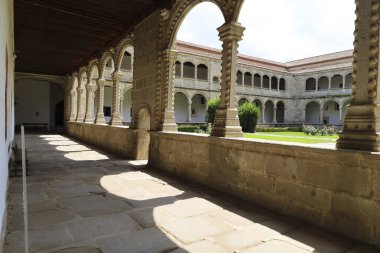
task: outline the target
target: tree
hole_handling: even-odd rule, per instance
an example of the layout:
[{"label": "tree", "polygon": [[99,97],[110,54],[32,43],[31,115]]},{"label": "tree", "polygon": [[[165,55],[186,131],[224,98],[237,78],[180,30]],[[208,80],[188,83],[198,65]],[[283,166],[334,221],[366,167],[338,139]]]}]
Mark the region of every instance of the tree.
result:
[{"label": "tree", "polygon": [[216,99],[212,99],[208,101],[207,110],[206,119],[208,123],[214,124],[215,117],[216,115],[216,111],[219,107],[220,103],[220,99],[218,98]]},{"label": "tree", "polygon": [[238,113],[241,127],[242,127],[243,132],[254,132],[256,128],[257,123],[260,116],[260,111],[258,107],[254,104],[247,102],[238,107]]}]

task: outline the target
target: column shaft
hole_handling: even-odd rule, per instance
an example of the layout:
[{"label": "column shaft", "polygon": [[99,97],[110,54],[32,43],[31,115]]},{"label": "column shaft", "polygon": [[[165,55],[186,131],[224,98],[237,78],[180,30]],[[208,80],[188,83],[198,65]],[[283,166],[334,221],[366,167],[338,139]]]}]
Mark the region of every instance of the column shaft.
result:
[{"label": "column shaft", "polygon": [[106,123],[104,115],[104,87],[106,80],[104,79],[98,79],[97,81],[98,85],[97,92],[98,96],[97,97],[97,111],[96,115],[95,124],[101,125],[105,125]]},{"label": "column shaft", "polygon": [[236,96],[237,60],[237,53],[238,43],[241,39],[245,28],[236,22],[231,23],[227,23],[218,28],[220,39],[223,43],[222,60],[222,73],[221,88],[220,105],[217,111],[211,134],[212,136],[229,137],[242,137],[242,133],[238,117]]},{"label": "column shaft", "polygon": [[112,106],[112,115],[110,125],[116,126],[120,126],[122,125],[122,121],[120,113],[120,82],[122,75],[123,74],[119,71],[115,71],[112,76],[113,82],[113,87]]}]

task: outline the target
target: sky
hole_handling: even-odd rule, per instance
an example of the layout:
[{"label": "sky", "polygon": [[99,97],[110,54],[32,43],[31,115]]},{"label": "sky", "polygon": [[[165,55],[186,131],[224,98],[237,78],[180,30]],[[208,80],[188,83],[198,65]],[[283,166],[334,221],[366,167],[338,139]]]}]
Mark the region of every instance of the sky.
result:
[{"label": "sky", "polygon": [[[345,50],[352,49],[355,14],[354,13],[355,7],[354,0],[245,0],[240,16],[239,21],[245,28],[243,39],[239,44],[239,53],[271,60],[283,62]],[[204,2],[194,7],[185,18],[177,34],[177,39],[215,48],[222,48],[216,29],[224,23],[223,17],[216,5],[208,2]]]}]

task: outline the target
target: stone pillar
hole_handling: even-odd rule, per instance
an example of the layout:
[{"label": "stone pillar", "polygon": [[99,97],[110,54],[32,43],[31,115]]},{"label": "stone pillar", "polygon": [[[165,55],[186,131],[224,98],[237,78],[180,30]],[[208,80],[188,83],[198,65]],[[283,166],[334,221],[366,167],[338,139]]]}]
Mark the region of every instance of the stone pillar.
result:
[{"label": "stone pillar", "polygon": [[343,75],[343,78],[342,89],[345,89],[346,83],[346,75]]},{"label": "stone pillar", "polygon": [[342,122],[342,106],[339,105],[339,117],[341,124]]},{"label": "stone pillar", "polygon": [[330,76],[328,76],[328,88],[330,91],[331,87],[331,81],[332,77]]},{"label": "stone pillar", "polygon": [[265,110],[266,106],[264,104],[262,107],[262,123],[266,123],[265,120]]},{"label": "stone pillar", "polygon": [[174,110],[174,84],[175,66],[175,62],[177,58],[179,52],[175,50],[168,49],[163,52],[163,58],[162,58],[164,70],[164,83],[163,96],[164,94],[163,103],[163,115],[162,124],[158,129],[162,131],[173,132],[177,132],[177,125],[175,121]]},{"label": "stone pillar", "polygon": [[269,90],[273,89],[271,88],[272,86],[272,79],[273,78],[269,77]]},{"label": "stone pillar", "polygon": [[77,115],[77,91],[76,89],[72,89],[70,92],[70,104],[71,102],[70,111],[70,116],[69,121],[71,122],[75,122]]},{"label": "stone pillar", "polygon": [[272,123],[277,123],[277,118],[276,120],[277,116],[277,107],[274,106],[273,109],[274,113],[273,114],[273,118]]},{"label": "stone pillar", "polygon": [[242,38],[243,32],[246,29],[236,22],[231,23],[227,23],[218,28],[220,39],[223,43],[222,58],[222,72],[220,105],[217,111],[211,134],[212,136],[227,137],[241,137],[243,136],[238,117],[236,95],[236,85],[237,71],[236,67],[237,63],[238,43]]},{"label": "stone pillar", "polygon": [[181,74],[180,72],[181,76],[181,79],[183,79],[183,63],[181,61]]},{"label": "stone pillar", "polygon": [[245,80],[244,73],[242,73],[242,82],[243,92],[244,90],[245,84]]},{"label": "stone pillar", "polygon": [[123,123],[124,121],[123,112],[124,94],[126,90],[126,84],[120,84],[120,110],[119,108],[120,113],[120,117],[122,121]]},{"label": "stone pillar", "polygon": [[260,75],[260,87],[263,88],[263,76]]},{"label": "stone pillar", "polygon": [[106,123],[104,115],[104,88],[106,81],[105,79],[101,78],[100,80],[100,77],[97,81],[98,86],[97,91],[98,94],[97,99],[98,97],[97,106],[97,112],[95,122],[95,124],[100,125],[105,125]]},{"label": "stone pillar", "polygon": [[188,101],[188,109],[187,122],[192,122],[192,112],[191,108],[192,104],[192,101]]},{"label": "stone pillar", "polygon": [[93,84],[92,84],[91,80],[89,80],[86,85],[86,112],[84,122],[87,123],[94,123],[94,117],[93,113],[94,109],[94,95],[96,88],[97,87]]},{"label": "stone pillar", "polygon": [[322,104],[320,107],[320,124],[323,124],[324,123],[323,119],[324,115],[324,108]]},{"label": "stone pillar", "polygon": [[378,83],[380,79],[379,50],[380,43],[379,38],[380,34],[379,30],[380,22],[379,14],[380,10],[380,0],[356,0],[356,12],[357,18],[355,22],[355,41],[354,39],[352,98],[350,105],[348,105],[342,133],[337,143],[337,148],[354,149],[373,151],[380,152],[380,87]]},{"label": "stone pillar", "polygon": [[122,72],[118,71],[115,71],[112,75],[113,84],[112,109],[112,115],[110,125],[116,126],[120,126],[122,125],[122,121],[120,113],[120,81],[122,77]]},{"label": "stone pillar", "polygon": [[86,91],[85,88],[80,86],[79,88],[78,86],[78,92],[77,107],[78,111],[77,112],[76,122],[81,122],[81,124],[84,120],[85,114],[86,95]]},{"label": "stone pillar", "polygon": [[319,81],[319,79],[318,78],[314,79],[316,80],[315,84],[316,83],[315,91],[318,91]]}]

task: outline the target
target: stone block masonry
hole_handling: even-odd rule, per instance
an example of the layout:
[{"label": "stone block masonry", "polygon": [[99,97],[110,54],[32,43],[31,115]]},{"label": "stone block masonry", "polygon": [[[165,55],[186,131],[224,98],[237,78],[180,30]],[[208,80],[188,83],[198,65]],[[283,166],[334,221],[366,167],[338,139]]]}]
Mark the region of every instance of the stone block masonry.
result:
[{"label": "stone block masonry", "polygon": [[280,213],[299,218],[307,222],[332,231],[379,246],[380,242],[380,184],[380,154],[376,153],[341,150],[325,149],[306,146],[294,146],[283,144],[266,143],[248,140],[220,138],[188,134],[178,134],[151,132],[151,140],[149,156],[149,165],[189,179],[240,198],[274,210]]}]

